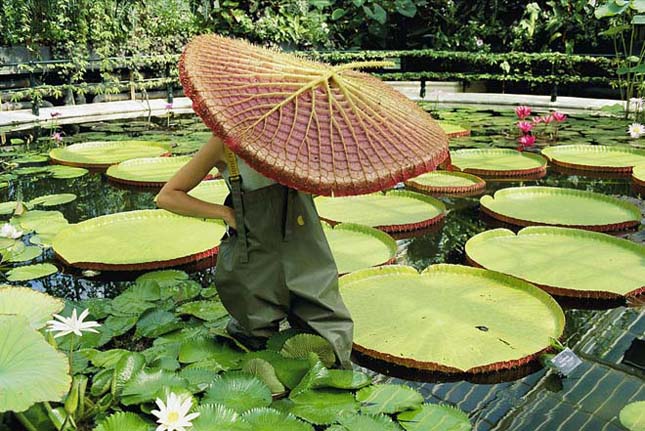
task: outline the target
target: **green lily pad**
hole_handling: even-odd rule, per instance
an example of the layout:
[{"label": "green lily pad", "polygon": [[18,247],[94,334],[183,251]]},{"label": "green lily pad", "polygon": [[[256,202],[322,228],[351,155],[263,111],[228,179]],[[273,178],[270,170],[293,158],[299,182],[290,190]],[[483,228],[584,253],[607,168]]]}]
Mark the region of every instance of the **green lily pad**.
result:
[{"label": "green lily pad", "polygon": [[634,402],[627,405],[619,412],[619,419],[622,425],[630,431],[640,431],[645,430],[645,401],[637,401],[639,402]]},{"label": "green lily pad", "polygon": [[69,365],[67,357],[56,350],[46,342],[42,335],[33,329],[25,316],[12,316],[2,315],[0,319],[0,383],[2,387],[0,394],[0,412],[12,411],[21,412],[26,410],[35,403],[46,401],[60,401],[67,392],[71,382],[69,374]]},{"label": "green lily pad", "polygon": [[52,315],[61,311],[64,307],[64,301],[26,287],[17,287],[4,285],[0,285],[0,315],[20,315],[25,317],[29,322],[31,327],[35,329],[39,329],[45,326],[46,322],[52,319]]},{"label": "green lily pad", "polygon": [[633,169],[632,178],[635,184],[637,184],[645,187],[645,164],[637,166],[636,165]]},{"label": "green lily pad", "polygon": [[364,388],[357,392],[356,396],[356,400],[361,403],[361,412],[371,414],[392,414],[420,407],[423,402],[423,396],[417,391],[405,385],[385,384],[380,384]]},{"label": "green lily pad", "polygon": [[47,207],[60,205],[72,202],[78,197],[74,194],[68,193],[65,194],[55,194],[42,196],[35,198],[28,202],[29,205],[34,206],[42,206]]},{"label": "green lily pad", "polygon": [[[181,157],[163,157],[141,158],[126,160],[116,165],[110,166],[106,172],[107,176],[114,181],[143,186],[160,186],[164,184],[177,173],[177,171],[192,159],[188,155]],[[217,176],[219,173],[215,167],[208,175]]]},{"label": "green lily pad", "polygon": [[222,303],[218,301],[204,300],[199,301],[195,301],[183,304],[177,308],[176,312],[179,314],[187,314],[192,315],[206,321],[216,321],[228,316],[228,312],[224,307]]},{"label": "green lily pad", "polygon": [[150,431],[152,426],[138,415],[131,412],[117,412],[100,421],[93,431]]},{"label": "green lily pad", "polygon": [[15,251],[10,253],[7,261],[16,263],[17,262],[26,262],[34,259],[38,257],[42,254],[42,249],[37,246],[23,246],[25,247],[20,247]]},{"label": "green lily pad", "polygon": [[641,150],[628,147],[620,146],[588,145],[563,145],[561,146],[549,147],[542,150],[542,154],[548,158],[552,163],[565,166],[571,168],[585,170],[608,171],[623,171],[630,172],[632,167],[636,165],[645,163],[645,150]]},{"label": "green lily pad", "polygon": [[80,167],[105,168],[123,161],[136,158],[147,157],[156,157],[162,155],[170,150],[170,144],[161,142],[137,141],[132,140],[128,141],[100,141],[80,143],[61,148],[57,148],[50,151],[50,156],[56,163],[71,166]]},{"label": "green lily pad", "polygon": [[85,269],[102,269],[109,268],[113,270],[170,266],[178,265],[214,253],[224,230],[224,225],[218,221],[181,216],[162,210],[141,210],[103,216],[81,222],[63,231],[54,239],[53,248],[57,255],[68,264]]},{"label": "green lily pad", "polygon": [[51,178],[56,179],[71,179],[80,177],[86,175],[89,171],[83,168],[73,167],[61,165],[54,165],[49,167],[49,171],[51,174]]},{"label": "green lily pad", "polygon": [[124,386],[121,395],[121,403],[127,406],[152,401],[161,396],[165,389],[171,390],[174,388],[183,388],[187,387],[187,381],[174,373],[162,370],[151,370],[143,369],[134,375]]},{"label": "green lily pad", "polygon": [[315,431],[311,425],[301,421],[293,416],[270,408],[254,408],[243,414],[242,418],[251,425],[253,431],[273,431],[277,430],[284,431]]},{"label": "green lily pad", "polygon": [[202,404],[194,410],[200,415],[192,422],[193,426],[191,431],[252,431],[253,429],[250,424],[246,423],[237,412],[220,404]]},{"label": "green lily pad", "polygon": [[455,137],[466,136],[470,135],[470,130],[469,130],[458,124],[452,123],[445,121],[437,121],[442,130],[450,137]]},{"label": "green lily pad", "polygon": [[341,197],[316,197],[316,204],[320,217],[324,220],[334,223],[350,223],[366,225],[388,232],[404,231],[423,228],[435,223],[444,217],[446,209],[444,204],[440,201],[428,196],[412,192],[394,190],[386,194],[376,193],[365,195]]},{"label": "green lily pad", "polygon": [[291,397],[292,404],[289,413],[306,421],[318,425],[327,425],[335,422],[339,415],[358,412],[358,404],[350,392],[334,390],[311,390],[302,393],[295,397]]},{"label": "green lily pad", "polygon": [[546,159],[536,154],[508,149],[491,148],[489,149],[462,149],[451,152],[451,164],[455,167],[462,171],[478,175],[497,176],[515,176],[536,174],[544,172],[546,168]]},{"label": "green lily pad", "polygon": [[342,223],[332,227],[323,223],[324,231],[337,265],[339,274],[345,274],[356,270],[384,264],[390,262],[395,256],[397,249],[396,241],[391,237],[382,231],[366,226],[347,223]]},{"label": "green lily pad", "polygon": [[528,227],[521,230],[517,235],[507,229],[497,229],[484,232],[474,236],[467,242],[465,247],[468,258],[482,267],[517,277],[536,284],[557,295],[580,297],[605,297],[612,298],[636,295],[642,290],[645,277],[645,246],[605,234],[580,230],[554,227]]},{"label": "green lily pad", "polygon": [[252,409],[260,407],[266,407],[270,405],[272,401],[271,392],[267,386],[257,378],[245,373],[241,373],[231,372],[224,375],[215,380],[207,391],[203,400],[204,403],[220,404],[232,409],[239,413]]},{"label": "green lily pad", "polygon": [[229,190],[224,180],[212,180],[210,181],[202,181],[194,188],[187,193],[190,195],[201,200],[212,203],[223,204],[229,192]]},{"label": "green lily pad", "polygon": [[467,415],[462,411],[457,408],[445,405],[429,404],[425,404],[412,410],[399,413],[397,417],[398,421],[406,431],[470,431],[472,427]]},{"label": "green lily pad", "polygon": [[549,225],[584,228],[603,231],[622,230],[640,224],[641,215],[638,206],[612,197],[587,191],[552,187],[517,187],[498,190],[493,197],[489,195],[483,196],[480,200],[482,210],[493,217],[509,223],[523,226],[532,225]]},{"label": "green lily pad", "polygon": [[353,415],[343,415],[339,417],[338,421],[340,425],[333,426],[327,429],[327,431],[370,431],[374,430],[385,431],[400,431],[401,429],[390,417],[382,414],[376,415],[357,414]]},{"label": "green lily pad", "polygon": [[[530,359],[548,347],[551,339],[561,337],[564,327],[564,315],[561,308],[548,294],[525,282],[490,271],[456,265],[432,265],[420,275],[414,268],[402,266],[388,266],[357,271],[340,279],[341,292],[355,322],[354,348],[369,356],[411,368],[435,370],[451,373],[476,373],[513,367]],[[526,315],[531,315],[532,319],[527,322]]]},{"label": "green lily pad", "polygon": [[16,201],[8,201],[6,202],[1,202],[0,205],[0,215],[7,215],[11,214],[15,211],[17,203]]},{"label": "green lily pad", "polygon": [[325,366],[329,367],[333,366],[336,361],[336,357],[333,349],[330,343],[320,336],[312,334],[298,334],[286,340],[280,352],[285,357],[295,359],[307,359],[310,353],[315,353]]},{"label": "green lily pad", "polygon": [[48,276],[54,274],[58,271],[57,267],[51,264],[45,263],[17,267],[7,272],[7,280],[14,282],[31,280]]},{"label": "green lily pad", "polygon": [[486,185],[485,181],[477,176],[461,172],[433,171],[411,179],[405,182],[406,187],[419,191],[429,193],[464,193],[471,192],[483,189]]}]

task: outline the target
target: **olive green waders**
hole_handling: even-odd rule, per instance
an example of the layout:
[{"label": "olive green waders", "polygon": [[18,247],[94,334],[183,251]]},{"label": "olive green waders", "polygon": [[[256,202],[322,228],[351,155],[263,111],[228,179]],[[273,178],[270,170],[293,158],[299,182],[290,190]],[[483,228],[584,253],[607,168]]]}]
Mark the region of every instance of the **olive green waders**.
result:
[{"label": "olive green waders", "polygon": [[266,339],[278,331],[279,323],[287,317],[292,325],[318,334],[330,342],[342,367],[351,368],[350,356],[353,336],[353,323],[339,293],[337,268],[312,199],[310,195],[276,184],[249,191],[241,191],[237,166],[230,166],[236,161],[227,156],[230,174],[229,183],[231,193],[227,201],[232,201],[236,216],[237,232],[222,239],[215,272],[215,282],[220,298],[231,316],[227,329],[230,334],[241,339]]}]

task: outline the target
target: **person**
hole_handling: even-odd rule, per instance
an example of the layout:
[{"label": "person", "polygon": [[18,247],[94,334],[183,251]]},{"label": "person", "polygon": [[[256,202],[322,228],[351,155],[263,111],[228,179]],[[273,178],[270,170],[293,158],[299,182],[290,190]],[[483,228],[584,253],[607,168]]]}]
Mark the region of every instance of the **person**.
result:
[{"label": "person", "polygon": [[[307,332],[317,333],[331,343],[341,367],[351,368],[350,356],[353,336],[353,321],[339,293],[337,268],[319,220],[311,195],[282,186],[254,170],[227,148],[220,138],[213,136],[179,172],[165,185],[157,196],[158,207],[187,216],[222,219],[227,224],[227,232],[221,242],[215,272],[215,284],[221,300],[231,317],[227,327],[228,333],[252,349],[262,349],[269,337],[278,332],[280,322],[287,318],[292,327]],[[215,165],[226,181],[230,192],[224,205],[205,202],[186,194],[201,181]]]}]

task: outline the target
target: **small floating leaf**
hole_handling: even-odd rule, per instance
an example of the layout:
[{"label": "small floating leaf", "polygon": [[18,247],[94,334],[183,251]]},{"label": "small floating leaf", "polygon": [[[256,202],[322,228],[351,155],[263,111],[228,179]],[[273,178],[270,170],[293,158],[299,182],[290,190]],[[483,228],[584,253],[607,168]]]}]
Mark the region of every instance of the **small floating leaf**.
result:
[{"label": "small floating leaf", "polygon": [[31,265],[18,267],[11,270],[7,273],[7,280],[14,282],[31,280],[52,275],[58,271],[57,267],[48,263],[42,263]]}]

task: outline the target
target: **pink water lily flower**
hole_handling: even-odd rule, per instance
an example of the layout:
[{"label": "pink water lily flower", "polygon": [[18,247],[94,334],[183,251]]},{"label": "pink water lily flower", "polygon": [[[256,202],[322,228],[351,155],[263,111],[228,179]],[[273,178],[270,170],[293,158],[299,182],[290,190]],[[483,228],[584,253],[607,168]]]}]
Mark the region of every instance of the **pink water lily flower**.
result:
[{"label": "pink water lily flower", "polygon": [[524,133],[528,133],[532,130],[533,126],[533,123],[526,121],[521,121],[517,123],[518,128]]},{"label": "pink water lily flower", "polygon": [[167,110],[171,110],[173,107],[173,103],[166,103],[165,108]]},{"label": "pink water lily flower", "polygon": [[532,111],[530,107],[522,105],[515,108],[515,112],[517,116],[521,121],[530,115]]},{"label": "pink water lily flower", "polygon": [[54,132],[51,137],[54,141],[59,142],[61,142],[63,138],[60,132]]},{"label": "pink water lily flower", "polygon": [[567,116],[560,112],[556,111],[552,113],[551,116],[555,121],[560,122],[564,122],[567,118]]},{"label": "pink water lily flower", "polygon": [[522,147],[530,147],[534,145],[536,140],[536,137],[531,135],[526,135],[519,138],[518,141]]},{"label": "pink water lily flower", "polygon": [[543,122],[545,124],[550,124],[554,119],[554,118],[550,113],[549,115],[545,115],[541,117],[541,122]]},{"label": "pink water lily flower", "polygon": [[52,112],[50,112],[50,117],[53,118],[57,117],[63,114],[60,113],[62,112],[54,111]]}]

